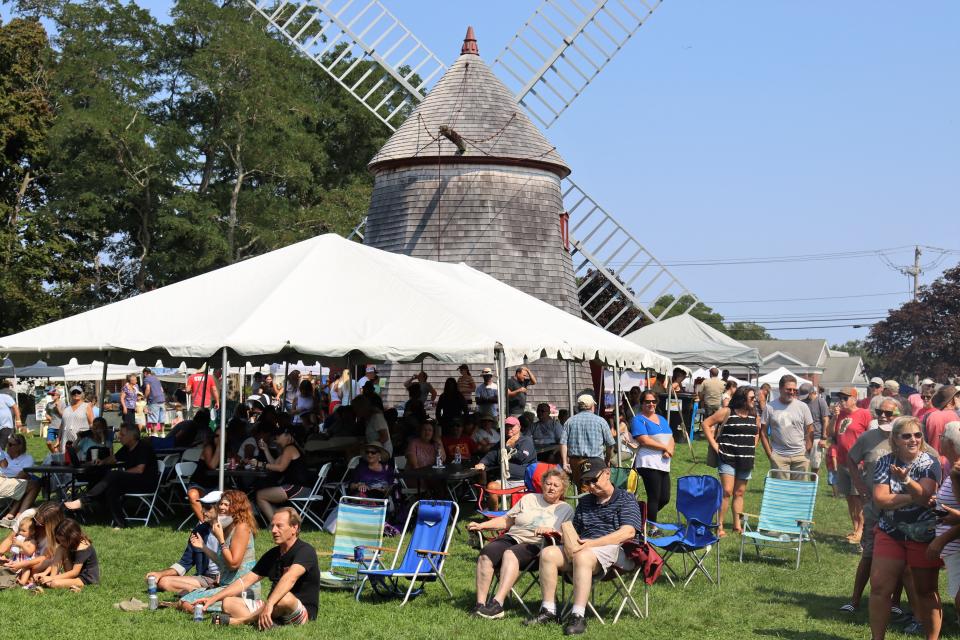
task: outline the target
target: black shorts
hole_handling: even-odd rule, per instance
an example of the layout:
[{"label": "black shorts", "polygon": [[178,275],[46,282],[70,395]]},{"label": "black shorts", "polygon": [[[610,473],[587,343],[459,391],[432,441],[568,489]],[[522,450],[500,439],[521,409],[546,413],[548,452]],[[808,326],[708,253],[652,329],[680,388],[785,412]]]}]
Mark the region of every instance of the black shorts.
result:
[{"label": "black shorts", "polygon": [[121,414],[122,424],[127,426],[136,427],[136,416],[135,411],[131,409],[126,412]]},{"label": "black shorts", "polygon": [[495,567],[500,567],[504,553],[509,550],[516,556],[521,570],[523,570],[538,558],[540,551],[540,545],[531,543],[521,543],[508,536],[502,536],[485,545],[479,555],[488,557]]}]

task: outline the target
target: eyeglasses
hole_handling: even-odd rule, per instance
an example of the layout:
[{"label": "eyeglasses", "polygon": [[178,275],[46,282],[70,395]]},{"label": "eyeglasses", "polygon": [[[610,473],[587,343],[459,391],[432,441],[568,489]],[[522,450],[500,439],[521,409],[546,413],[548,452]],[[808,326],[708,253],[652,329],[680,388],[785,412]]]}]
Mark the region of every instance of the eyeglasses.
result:
[{"label": "eyeglasses", "polygon": [[907,433],[902,433],[898,434],[900,439],[905,440],[909,440],[914,439],[921,440],[923,436],[921,432],[911,432]]},{"label": "eyeglasses", "polygon": [[851,396],[846,395],[842,394],[838,394],[838,398],[843,402],[847,401]]},{"label": "eyeglasses", "polygon": [[785,388],[781,391],[785,394],[796,394],[798,393],[798,389],[796,388]]},{"label": "eyeglasses", "polygon": [[367,455],[379,455],[379,451],[377,450],[368,450],[364,453]]},{"label": "eyeglasses", "polygon": [[600,472],[597,477],[588,479],[586,478],[581,479],[581,484],[585,486],[591,486],[597,484],[604,471],[606,471],[605,469]]},{"label": "eyeglasses", "polygon": [[82,392],[80,391],[74,391],[69,395],[82,395]]},{"label": "eyeglasses", "polygon": [[657,400],[645,400],[641,402],[643,403],[641,404],[657,404]]},{"label": "eyeglasses", "polygon": [[881,415],[885,417],[891,417],[896,413],[892,410],[887,411],[885,410],[879,410],[877,415]]}]

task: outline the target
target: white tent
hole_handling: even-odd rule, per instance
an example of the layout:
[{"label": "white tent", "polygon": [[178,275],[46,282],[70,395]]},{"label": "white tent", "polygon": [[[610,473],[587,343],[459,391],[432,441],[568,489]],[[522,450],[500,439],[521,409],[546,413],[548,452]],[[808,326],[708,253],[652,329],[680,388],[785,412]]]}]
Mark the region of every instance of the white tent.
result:
[{"label": "white tent", "polygon": [[759,378],[759,384],[768,383],[773,386],[777,386],[781,377],[785,375],[791,375],[796,378],[798,386],[807,383],[812,384],[812,381],[801,377],[793,373],[784,367],[779,367],[779,368],[764,375]]},{"label": "white tent", "polygon": [[626,339],[651,349],[662,355],[671,359],[675,365],[680,364],[695,366],[709,366],[715,363],[719,365],[741,365],[754,369],[759,368],[761,361],[758,350],[747,346],[688,314],[682,314],[641,328],[625,336]]},{"label": "white tent", "polygon": [[[709,368],[702,368],[693,372],[691,376],[691,380],[694,380],[698,378],[702,378],[706,379],[709,378]],[[733,376],[729,376],[728,379],[734,381],[738,387],[751,385],[751,383],[745,380],[739,379]]]},{"label": "white tent", "polygon": [[[301,355],[342,358],[355,354],[367,361],[408,362],[431,358],[445,362],[492,362],[499,348],[508,367],[541,357],[599,361],[608,365],[669,371],[671,361],[640,345],[626,341],[463,264],[439,263],[386,252],[327,234],[168,286],[0,339],[0,351],[22,360],[45,353],[66,352],[77,356],[124,352],[197,361],[209,359],[225,346],[234,361],[256,356]],[[338,289],[333,296],[302,297],[304,276],[328,269],[331,263],[349,268],[354,282],[363,284]],[[293,311],[289,301],[297,299],[303,302]]]}]

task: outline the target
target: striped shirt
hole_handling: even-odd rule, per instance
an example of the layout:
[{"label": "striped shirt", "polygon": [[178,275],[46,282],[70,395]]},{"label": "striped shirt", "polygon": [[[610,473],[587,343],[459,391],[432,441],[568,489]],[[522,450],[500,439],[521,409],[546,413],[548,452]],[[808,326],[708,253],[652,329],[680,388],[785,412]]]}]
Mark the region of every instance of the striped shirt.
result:
[{"label": "striped shirt", "polygon": [[[938,485],[941,477],[941,469],[939,460],[924,451],[911,463],[905,463],[897,459],[893,453],[881,457],[877,462],[874,474],[874,484],[888,484],[891,494],[903,494],[907,492],[904,484],[891,476],[890,467],[895,464],[904,467],[908,467],[908,477],[916,481],[926,478],[933,479]],[[878,528],[885,533],[896,540],[906,540],[906,535],[897,528],[898,523],[913,523],[929,517],[930,507],[918,505],[912,503],[896,509],[887,509],[882,511],[878,520]]]},{"label": "striped shirt", "polygon": [[753,415],[742,417],[731,412],[730,416],[721,428],[721,432],[717,441],[720,455],[721,463],[729,465],[742,470],[752,469],[754,464],[757,430],[757,418]]},{"label": "striped shirt", "polygon": [[643,527],[641,511],[636,499],[633,495],[623,489],[615,488],[613,495],[606,503],[600,503],[595,495],[591,494],[581,498],[578,502],[573,519],[573,526],[582,539],[595,539],[617,531],[621,526],[628,525],[632,526],[637,533],[641,532]]},{"label": "striped shirt", "polygon": [[605,446],[613,446],[615,443],[609,427],[604,419],[589,411],[582,411],[568,419],[564,425],[564,430],[560,440],[560,445],[566,445],[568,449],[568,455],[580,457],[605,457]]},{"label": "striped shirt", "polygon": [[[938,504],[947,506],[954,509],[960,509],[960,502],[957,500],[952,487],[952,476],[948,473],[937,494],[937,500]],[[960,540],[955,540],[948,543],[941,552],[940,557],[945,558],[960,551]],[[949,525],[938,521],[936,528],[936,533],[938,536],[953,528]]]}]

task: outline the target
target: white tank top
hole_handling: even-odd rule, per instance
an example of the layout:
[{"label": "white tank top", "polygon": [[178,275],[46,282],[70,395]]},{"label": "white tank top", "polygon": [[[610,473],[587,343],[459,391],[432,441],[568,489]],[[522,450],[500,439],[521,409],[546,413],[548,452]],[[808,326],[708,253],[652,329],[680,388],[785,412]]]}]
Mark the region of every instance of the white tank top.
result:
[{"label": "white tank top", "polygon": [[88,403],[83,402],[75,410],[72,406],[67,406],[62,413],[62,420],[60,442],[60,453],[64,453],[67,441],[71,441],[76,442],[78,434],[82,431],[88,430],[90,426],[87,420],[87,413]]}]

